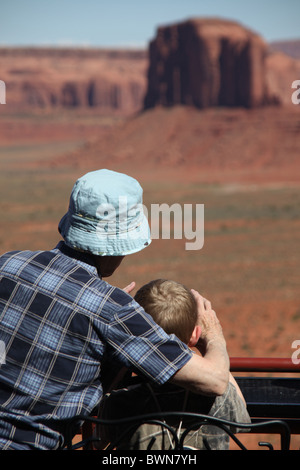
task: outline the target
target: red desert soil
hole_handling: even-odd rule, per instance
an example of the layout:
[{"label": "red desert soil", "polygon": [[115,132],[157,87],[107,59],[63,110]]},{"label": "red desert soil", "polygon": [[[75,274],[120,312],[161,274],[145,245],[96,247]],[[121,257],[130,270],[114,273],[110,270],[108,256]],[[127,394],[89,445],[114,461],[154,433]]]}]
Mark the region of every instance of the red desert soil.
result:
[{"label": "red desert soil", "polygon": [[290,105],[283,107],[270,107],[248,110],[241,108],[212,108],[204,110],[181,106],[167,108],[159,107],[133,116],[99,138],[95,137],[81,148],[71,154],[56,158],[51,162],[53,166],[69,166],[81,168],[97,168],[106,165],[130,170],[146,179],[161,180],[174,178],[183,181],[200,181],[208,183],[242,183],[246,182],[255,183],[298,182],[300,174],[300,107]]},{"label": "red desert soil", "polygon": [[124,171],[138,178],[144,188],[145,201],[148,207],[152,203],[205,203],[205,241],[203,249],[198,251],[185,251],[184,240],[154,240],[148,248],[138,255],[126,258],[119,272],[110,281],[122,287],[134,279],[138,286],[154,277],[169,277],[198,289],[212,301],[221,320],[231,356],[246,356],[291,357],[293,341],[300,338],[299,247],[300,107],[289,106],[251,110],[218,108],[201,111],[188,107],[158,108],[118,121],[87,113],[36,114],[31,116],[0,116],[1,208],[0,244],[2,252],[17,248],[46,249],[59,239],[56,229],[58,220],[66,210],[70,190],[76,178],[88,171],[105,167]]}]

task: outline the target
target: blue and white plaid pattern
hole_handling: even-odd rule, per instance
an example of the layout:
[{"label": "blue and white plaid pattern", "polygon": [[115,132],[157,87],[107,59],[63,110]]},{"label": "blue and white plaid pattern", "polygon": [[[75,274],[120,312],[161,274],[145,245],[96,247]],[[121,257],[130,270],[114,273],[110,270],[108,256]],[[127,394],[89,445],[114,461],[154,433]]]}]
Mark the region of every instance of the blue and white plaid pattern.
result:
[{"label": "blue and white plaid pattern", "polygon": [[0,257],[0,339],[5,345],[6,361],[0,367],[0,449],[25,448],[53,449],[63,444],[63,425],[66,420],[81,414],[89,415],[100,401],[103,393],[101,372],[108,360],[128,367],[160,384],[164,383],[191,358],[191,354],[187,347],[174,336],[167,336],[128,294],[100,279],[89,257],[72,250],[61,242],[54,250],[33,252],[29,251],[6,253]]}]

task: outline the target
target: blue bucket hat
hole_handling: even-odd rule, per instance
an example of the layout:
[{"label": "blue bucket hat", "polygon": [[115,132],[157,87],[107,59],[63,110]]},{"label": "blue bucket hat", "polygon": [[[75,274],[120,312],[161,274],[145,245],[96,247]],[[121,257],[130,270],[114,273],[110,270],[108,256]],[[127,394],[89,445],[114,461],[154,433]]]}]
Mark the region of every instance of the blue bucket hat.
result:
[{"label": "blue bucket hat", "polygon": [[140,251],[151,243],[150,230],[147,218],[144,213],[142,201],[143,191],[139,183],[133,178],[124,174],[109,170],[103,169],[88,173],[77,180],[74,185],[71,193],[68,212],[64,215],[59,224],[59,231],[68,246],[78,250],[91,253],[100,256],[123,256]]}]

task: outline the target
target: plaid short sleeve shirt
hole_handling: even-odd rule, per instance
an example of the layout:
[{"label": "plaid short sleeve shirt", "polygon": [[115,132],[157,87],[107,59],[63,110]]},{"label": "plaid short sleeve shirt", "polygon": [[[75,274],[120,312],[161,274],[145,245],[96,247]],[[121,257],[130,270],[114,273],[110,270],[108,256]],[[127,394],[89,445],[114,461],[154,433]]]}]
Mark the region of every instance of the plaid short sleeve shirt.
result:
[{"label": "plaid short sleeve shirt", "polygon": [[0,449],[21,448],[54,449],[63,445],[63,425],[66,420],[83,414],[88,416],[102,399],[103,368],[110,361],[128,367],[160,384],[164,383],[190,359],[191,351],[174,336],[165,334],[129,295],[99,278],[90,258],[76,252],[61,242],[56,248],[50,251],[27,251],[6,253],[0,257],[0,342],[5,345],[5,358],[0,365]]}]

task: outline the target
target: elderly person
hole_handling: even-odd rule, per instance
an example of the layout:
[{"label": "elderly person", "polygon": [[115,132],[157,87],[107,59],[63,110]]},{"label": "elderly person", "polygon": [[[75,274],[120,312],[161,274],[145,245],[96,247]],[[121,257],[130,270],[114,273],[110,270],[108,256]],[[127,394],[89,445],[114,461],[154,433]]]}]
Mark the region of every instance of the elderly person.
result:
[{"label": "elderly person", "polygon": [[229,374],[229,362],[222,330],[210,303],[201,297],[197,296],[199,321],[204,324],[206,353],[203,357],[193,354],[188,347],[177,338],[164,332],[134,299],[125,291],[108,284],[103,278],[111,275],[120,264],[124,256],[140,251],[150,244],[150,230],[142,209],[142,188],[136,180],[126,175],[108,170],[98,170],[85,175],[76,182],[72,190],[68,211],[58,226],[63,239],[55,248],[48,251],[14,251],[0,256],[0,339],[5,345],[5,363],[0,365],[0,449],[57,449],[63,446],[66,420],[91,413],[99,403],[111,378],[119,367],[126,367],[160,385],[170,381],[198,393],[222,395],[227,387]]}]

